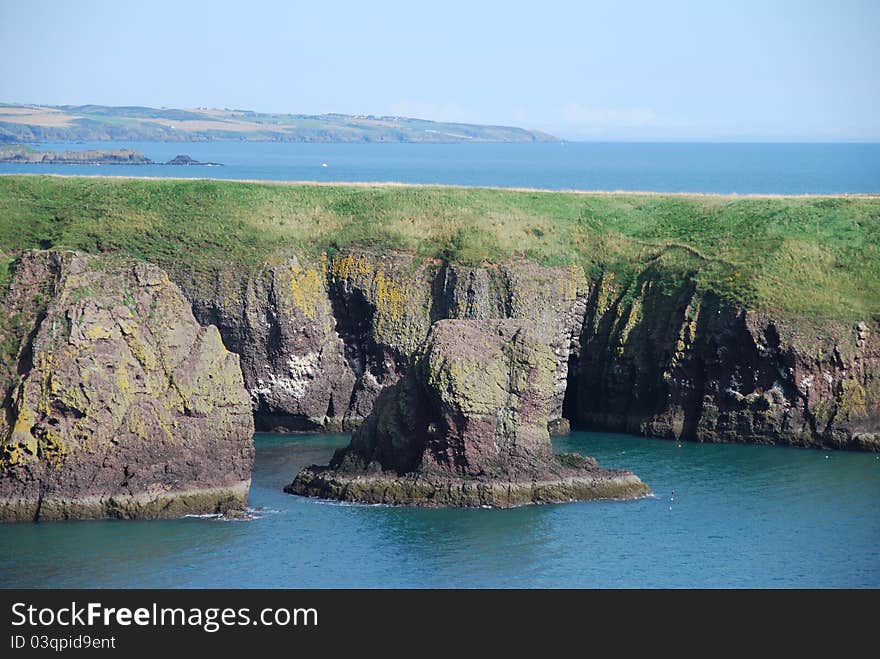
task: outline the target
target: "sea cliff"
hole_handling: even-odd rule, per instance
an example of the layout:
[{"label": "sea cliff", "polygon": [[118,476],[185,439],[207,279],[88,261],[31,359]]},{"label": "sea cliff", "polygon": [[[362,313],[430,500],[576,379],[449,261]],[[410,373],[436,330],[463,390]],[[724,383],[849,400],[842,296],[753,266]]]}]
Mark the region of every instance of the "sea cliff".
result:
[{"label": "sea cliff", "polygon": [[846,322],[780,319],[696,290],[691,283],[669,290],[648,271],[634,287],[619,285],[611,276],[589,280],[581,269],[521,263],[476,267],[437,262],[417,263],[409,253],[343,252],[310,265],[301,259],[261,270],[257,276],[230,283],[221,271],[199,282],[184,277],[179,282],[201,323],[217,325],[228,347],[241,355],[244,380],[250,393],[257,427],[264,430],[354,430],[370,412],[380,392],[404,376],[433,324],[442,319],[519,319],[532,321],[554,357],[554,394],[548,419],[553,429],[564,430],[569,424],[681,440],[792,444],[831,448],[880,449],[880,349],[877,321]]},{"label": "sea cliff", "polygon": [[437,321],[507,319],[530,322],[553,357],[553,388],[547,420],[552,430],[563,433],[569,425],[693,441],[769,443],[869,450],[880,449],[880,247],[876,233],[880,201],[874,197],[756,198],[644,195],[598,195],[408,187],[258,185],[227,182],[118,181],[5,177],[0,180],[0,213],[6,262],[17,263],[25,248],[53,246],[91,252],[105,258],[129,257],[159,265],[181,291],[200,326],[216,326],[226,348],[239,356],[241,375],[257,429],[267,430],[355,430],[373,410],[381,394],[406,376]]}]

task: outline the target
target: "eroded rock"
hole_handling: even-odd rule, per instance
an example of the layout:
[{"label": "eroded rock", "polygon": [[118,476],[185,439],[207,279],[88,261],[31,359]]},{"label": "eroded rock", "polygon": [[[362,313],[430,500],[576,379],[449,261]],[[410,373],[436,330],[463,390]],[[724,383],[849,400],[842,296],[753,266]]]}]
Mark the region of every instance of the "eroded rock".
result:
[{"label": "eroded rock", "polygon": [[509,320],[442,320],[434,324],[423,350],[402,380],[380,394],[372,413],[355,433],[349,446],[336,453],[328,468],[314,466],[302,471],[286,492],[352,501],[423,506],[487,506],[507,507],[524,504],[599,498],[635,498],[651,492],[632,472],[600,469],[592,458],[553,455],[547,424],[554,405],[556,360],[533,321]]}]

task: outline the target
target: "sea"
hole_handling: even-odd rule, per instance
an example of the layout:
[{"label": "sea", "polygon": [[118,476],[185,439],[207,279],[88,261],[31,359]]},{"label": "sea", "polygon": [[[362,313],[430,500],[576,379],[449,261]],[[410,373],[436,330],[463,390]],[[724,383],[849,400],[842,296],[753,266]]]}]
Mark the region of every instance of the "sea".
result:
[{"label": "sea", "polygon": [[122,148],[136,149],[156,162],[165,162],[182,153],[200,161],[222,163],[222,167],[189,166],[65,165],[22,165],[0,164],[0,173],[47,173],[77,175],[100,175],[334,182],[388,182],[572,190],[683,192],[738,194],[803,194],[880,193],[880,143],[759,144],[737,143],[543,143],[404,144],[398,143],[345,144],[258,142],[87,142],[34,144],[35,148],[53,151]]},{"label": "sea", "polygon": [[[198,516],[159,521],[81,521],[0,525],[0,588],[198,588],[202,587],[333,588],[880,588],[880,455],[767,446],[698,444],[594,432],[576,432],[553,441],[556,450],[594,455],[603,466],[630,469],[652,488],[654,496],[630,502],[593,501],[505,509],[423,509],[331,503],[282,493],[303,465],[326,463],[349,435],[255,435],[256,457],[247,521]],[[880,144],[639,144],[583,143],[517,144],[308,144],[231,142],[175,143],[100,143],[36,145],[44,149],[133,148],[159,162],[183,153],[199,160],[223,163],[224,167],[1,165],[0,173],[39,173],[305,181],[378,181],[551,189],[770,194],[880,193]]]},{"label": "sea", "polygon": [[654,496],[629,502],[597,501],[521,507],[514,509],[424,509],[332,503],[285,494],[282,490],[304,465],[328,462],[334,450],[348,443],[348,435],[258,435],[250,502],[253,519],[229,521],[210,517],[157,521],[80,521],[0,525],[0,587],[65,588],[254,588],[697,588],[880,588],[880,455],[751,445],[700,444],[594,432],[576,432],[554,441],[556,450],[594,455],[603,466],[634,470],[653,490]]}]

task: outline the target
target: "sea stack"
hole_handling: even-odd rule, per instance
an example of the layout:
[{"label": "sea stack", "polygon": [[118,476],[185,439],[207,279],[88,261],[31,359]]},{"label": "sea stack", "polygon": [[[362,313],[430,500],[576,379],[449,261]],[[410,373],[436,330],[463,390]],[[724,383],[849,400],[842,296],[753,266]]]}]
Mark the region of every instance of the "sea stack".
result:
[{"label": "sea stack", "polygon": [[189,513],[221,513],[241,510],[246,506],[253,460],[253,421],[236,354],[227,351],[215,326],[201,327],[194,319],[189,303],[161,269],[147,264],[109,257],[89,257],[69,252],[25,252],[16,264],[0,318],[0,337],[4,349],[0,363],[5,413],[0,420],[0,521],[114,517],[119,518],[174,517]]},{"label": "sea stack", "polygon": [[435,323],[413,366],[399,382],[383,391],[372,411],[346,448],[337,451],[328,467],[312,466],[301,471],[294,481],[284,489],[288,493],[354,502],[433,507],[512,507],[518,505],[592,499],[632,499],[650,494],[650,489],[632,472],[600,468],[594,459],[573,454],[554,455],[547,424],[554,405],[556,359],[532,321],[506,320],[442,320]]}]

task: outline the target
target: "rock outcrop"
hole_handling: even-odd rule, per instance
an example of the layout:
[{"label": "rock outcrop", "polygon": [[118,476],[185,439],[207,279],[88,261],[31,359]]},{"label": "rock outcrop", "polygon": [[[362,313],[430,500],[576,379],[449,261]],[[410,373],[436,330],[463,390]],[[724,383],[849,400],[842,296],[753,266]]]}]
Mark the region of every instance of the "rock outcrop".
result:
[{"label": "rock outcrop", "polygon": [[194,159],[188,155],[184,154],[180,154],[165,163],[165,165],[180,166],[224,166],[220,163],[212,162],[202,162]]},{"label": "rock outcrop", "polygon": [[551,431],[565,433],[569,422],[563,418],[563,405],[567,384],[570,358],[579,352],[581,335],[590,288],[582,269],[577,267],[547,267],[529,262],[502,265],[496,268],[469,268],[461,266],[446,265],[441,273],[442,284],[436,294],[444,318],[463,319],[487,319],[508,318],[532,321],[543,343],[550,347],[554,357],[554,390],[549,420]]},{"label": "rock outcrop", "polygon": [[0,163],[11,164],[86,165],[159,165],[182,166],[223,166],[219,163],[198,161],[185,154],[178,155],[174,158],[164,163],[154,161],[137,151],[128,149],[106,150],[68,151],[62,153],[47,151],[38,151],[22,145],[11,145],[0,148]]},{"label": "rock outcrop", "polygon": [[241,510],[246,504],[253,458],[252,415],[237,356],[227,351],[215,326],[201,327],[193,317],[189,303],[162,270],[148,264],[59,252],[25,252],[18,261],[0,319],[4,412],[0,425],[0,520],[42,520],[97,517],[148,518]]},{"label": "rock outcrop", "polygon": [[0,149],[0,163],[16,164],[85,165],[149,165],[158,164],[136,151],[128,149],[106,150],[66,151],[62,153],[47,151],[38,151],[22,146],[12,145]]},{"label": "rock outcrop", "polygon": [[313,466],[302,471],[286,491],[295,494],[369,503],[424,506],[481,506],[508,507],[525,504],[601,498],[627,499],[645,495],[651,491],[631,472],[600,469],[594,460],[574,455],[554,456],[547,425],[554,406],[557,361],[534,322],[517,320],[441,320],[434,324],[424,347],[399,383],[382,391],[369,417],[355,433],[349,446],[337,452],[328,468]]}]

